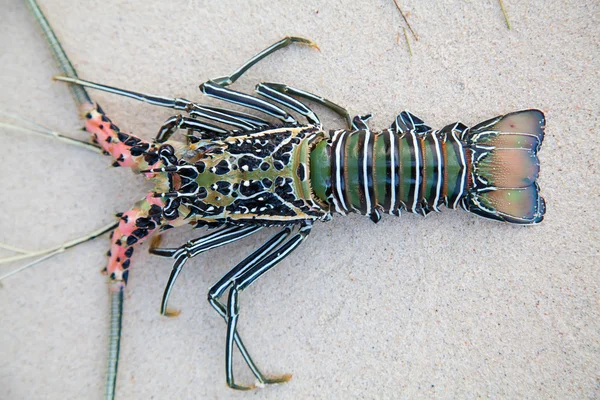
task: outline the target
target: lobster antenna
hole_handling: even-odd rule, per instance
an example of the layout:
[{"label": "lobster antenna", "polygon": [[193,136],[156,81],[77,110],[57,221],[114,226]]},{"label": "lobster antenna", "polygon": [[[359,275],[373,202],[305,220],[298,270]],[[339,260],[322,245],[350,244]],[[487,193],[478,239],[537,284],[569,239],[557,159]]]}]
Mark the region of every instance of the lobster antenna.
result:
[{"label": "lobster antenna", "polygon": [[[116,290],[111,290],[111,311],[109,335],[109,350],[106,375],[105,399],[112,400],[115,398],[117,371],[118,366],[119,352],[121,333],[123,300],[124,302],[123,289],[122,287]],[[59,42],[55,34],[40,8],[35,0],[26,0],[29,6],[50,46],[51,50],[54,55],[63,74],[69,77],[77,79],[78,75]],[[77,85],[70,85],[70,89],[78,108],[87,103],[93,104],[85,88]]]},{"label": "lobster antenna", "polygon": [[[37,21],[45,38],[46,38],[51,50],[57,61],[60,69],[64,75],[74,78],[79,77],[57,38],[54,32],[40,8],[36,0],[27,0],[27,2],[33,15]],[[87,103],[92,103],[92,102],[85,88],[75,85],[70,85],[71,92],[78,106]]]},{"label": "lobster antenna", "polygon": [[7,113],[3,111],[0,111],[0,115],[6,116],[22,123],[25,126],[20,126],[15,124],[0,122],[0,127],[20,132],[37,135],[53,139],[90,150],[100,154],[102,154],[102,150],[98,145],[85,141],[72,138],[62,133],[60,133],[21,117]]},{"label": "lobster antenna", "polygon": [[0,281],[52,257],[78,245],[94,239],[108,232],[113,230],[118,226],[118,222],[109,224],[84,236],[61,244],[56,246],[38,251],[29,251],[4,244],[0,244],[0,248],[12,251],[21,254],[14,256],[0,259],[0,264],[12,262],[34,257],[39,257],[31,262],[15,270],[0,276]]},{"label": "lobster antenna", "polygon": [[124,298],[124,290],[123,286],[121,286],[115,290],[110,290],[110,321],[109,332],[108,355],[108,360],[106,374],[105,397],[106,400],[114,400],[116,389],[116,380],[117,376],[120,347],[120,342],[122,326],[122,318]]}]

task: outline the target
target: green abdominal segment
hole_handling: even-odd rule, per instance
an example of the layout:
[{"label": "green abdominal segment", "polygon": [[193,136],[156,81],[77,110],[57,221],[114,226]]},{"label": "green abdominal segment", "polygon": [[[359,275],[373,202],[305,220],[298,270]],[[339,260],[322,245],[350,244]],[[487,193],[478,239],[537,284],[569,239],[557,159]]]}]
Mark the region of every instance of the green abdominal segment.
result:
[{"label": "green abdominal segment", "polygon": [[331,139],[322,141],[312,148],[310,159],[311,182],[314,193],[320,201],[332,203],[336,211],[344,214],[348,212],[358,212],[365,215],[372,215],[380,211],[396,215],[404,209],[421,215],[433,210],[439,211],[438,207],[448,201],[448,195],[453,200],[461,196],[467,188],[466,162],[464,160],[465,152],[460,141],[456,138],[434,131],[419,135],[413,132],[406,132],[355,130],[357,131],[335,131],[330,133]]}]

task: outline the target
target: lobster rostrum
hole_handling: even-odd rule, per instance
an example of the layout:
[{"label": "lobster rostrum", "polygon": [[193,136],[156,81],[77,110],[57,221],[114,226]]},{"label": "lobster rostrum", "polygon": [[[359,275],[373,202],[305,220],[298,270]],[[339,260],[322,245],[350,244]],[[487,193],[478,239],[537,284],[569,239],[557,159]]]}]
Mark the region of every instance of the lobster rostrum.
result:
[{"label": "lobster rostrum", "polygon": [[[232,243],[267,227],[280,227],[270,239],[234,267],[209,290],[208,301],[227,324],[226,359],[226,378],[229,386],[236,389],[249,389],[255,387],[238,385],[234,380],[232,358],[235,345],[260,384],[285,382],[290,376],[267,378],[260,371],[248,353],[237,330],[240,293],[299,246],[307,238],[315,221],[330,221],[334,212],[343,215],[357,211],[378,223],[383,212],[397,216],[403,211],[424,215],[440,211],[442,205],[454,209],[460,208],[483,217],[515,224],[529,225],[542,222],[546,206],[538,188],[539,161],[537,155],[543,141],[545,121],[543,113],[537,110],[524,110],[496,117],[471,127],[456,122],[436,131],[408,111],[402,112],[388,129],[376,132],[369,129],[367,121],[371,115],[350,117],[346,109],[317,95],[282,84],[260,83],[256,87],[259,98],[229,88],[245,71],[270,54],[293,43],[317,46],[305,38],[287,37],[257,54],[232,74],[202,83],[199,89],[207,96],[255,111],[257,115],[196,103],[185,99],[148,95],[79,79],[35,1],[28,0],[65,74],[56,78],[69,83],[94,143],[114,159],[114,166],[128,167],[153,182],[154,188],[128,211],[119,215],[120,221],[112,233],[107,272],[113,297],[113,323],[111,329],[107,397],[113,397],[117,366],[123,293],[136,246],[155,233],[186,224],[214,229],[209,234],[192,240],[177,248],[161,248],[157,240],[151,246],[150,253],[175,259],[161,305],[161,314],[172,315],[166,305],[173,285],[187,260],[210,249]],[[121,131],[87,94],[86,87],[132,98],[149,104],[173,109],[178,113],[165,122],[152,142]],[[315,112],[298,99],[307,100],[333,110],[349,124],[347,129],[325,130]],[[185,141],[171,140],[173,133],[186,131]],[[228,301],[221,300],[227,291]]]}]

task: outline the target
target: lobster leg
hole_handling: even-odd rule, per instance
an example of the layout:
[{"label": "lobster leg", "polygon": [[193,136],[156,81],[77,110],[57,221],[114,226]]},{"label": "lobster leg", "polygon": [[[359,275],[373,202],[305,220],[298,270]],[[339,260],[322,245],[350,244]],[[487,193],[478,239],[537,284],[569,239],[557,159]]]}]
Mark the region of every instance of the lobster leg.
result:
[{"label": "lobster leg", "polygon": [[[220,302],[220,298],[239,276],[246,271],[253,265],[260,261],[290,235],[291,227],[286,227],[276,234],[264,244],[240,262],[211,287],[208,294],[208,301],[218,314],[227,322],[227,311],[225,305]],[[236,331],[234,335],[234,340],[247,364],[260,383],[265,384],[279,383],[289,380],[289,376],[285,376],[274,378],[267,378],[260,372],[245,348],[238,333]]]},{"label": "lobster leg", "polygon": [[114,87],[85,80],[66,76],[56,76],[55,79],[61,81],[110,93],[117,95],[126,97],[152,105],[184,111],[189,111],[191,116],[204,118],[214,121],[219,122],[244,129],[250,129],[270,125],[266,121],[251,115],[235,111],[214,107],[200,105],[183,98],[172,98],[142,93]]},{"label": "lobster leg", "polygon": [[299,37],[285,37],[257,54],[245,63],[230,75],[213,79],[212,82],[223,87],[231,85],[245,73],[249,69],[263,59],[277,51],[295,43],[301,43],[318,49],[318,46],[311,40]]},{"label": "lobster leg", "polygon": [[156,255],[175,259],[173,267],[161,301],[161,314],[168,316],[174,315],[174,313],[167,311],[167,305],[170,294],[175,282],[187,260],[204,252],[242,239],[262,229],[262,226],[231,226],[216,232],[188,242],[184,245],[178,248],[151,248],[150,253]]},{"label": "lobster leg", "polygon": [[256,260],[249,265],[234,281],[229,291],[229,297],[227,307],[227,328],[226,351],[226,376],[228,386],[234,389],[246,390],[254,388],[252,387],[243,386],[235,384],[233,373],[233,345],[235,337],[237,333],[237,323],[239,315],[239,293],[245,289],[262,275],[286,257],[302,243],[307,237],[311,230],[312,226],[311,221],[305,221],[299,231],[287,241],[264,257]]},{"label": "lobster leg", "polygon": [[[247,124],[251,125],[252,129],[257,128],[263,127],[267,127],[271,125],[268,121],[262,119],[254,115],[248,114],[243,112],[226,109],[210,106],[204,106],[202,107],[208,110],[224,113],[231,117],[242,121]],[[192,114],[193,110],[189,112]]]},{"label": "lobster leg", "polygon": [[282,93],[299,97],[312,101],[331,110],[342,117],[347,123],[348,127],[352,127],[352,122],[347,109],[320,96],[300,89],[294,88],[284,84],[272,83],[262,83],[262,85],[267,87],[272,90]]},{"label": "lobster leg", "polygon": [[166,142],[178,129],[186,129],[197,132],[203,133],[210,132],[216,135],[220,135],[220,136],[228,134],[228,131],[215,125],[211,124],[191,118],[183,116],[181,114],[168,118],[161,127],[155,138],[155,142],[161,143]]},{"label": "lobster leg", "polygon": [[321,122],[315,113],[308,107],[306,105],[286,94],[273,88],[268,84],[261,83],[256,86],[256,92],[261,95],[283,106],[293,110],[304,116],[310,124],[321,126]]},{"label": "lobster leg", "polygon": [[263,113],[278,119],[284,123],[297,124],[297,122],[291,115],[281,108],[261,99],[236,91],[227,88],[211,80],[203,83],[199,87],[203,94],[224,101],[259,111]]},{"label": "lobster leg", "polygon": [[213,121],[218,122],[232,126],[239,129],[248,131],[256,128],[260,126],[246,121],[244,119],[236,117],[230,110],[213,111],[209,109],[203,107],[203,109],[191,109],[189,112],[190,116],[194,118],[202,117]]},{"label": "lobster leg", "polygon": [[280,108],[260,99],[238,92],[225,88],[232,84],[244,74],[250,68],[269,55],[294,43],[301,43],[306,44],[312,47],[318,48],[316,44],[310,40],[298,37],[285,37],[285,38],[268,47],[250,59],[230,75],[213,79],[201,84],[200,89],[205,95],[229,102],[259,111],[276,118],[285,123],[297,124],[297,122],[292,116]]},{"label": "lobster leg", "polygon": [[[156,255],[173,258],[179,253],[178,260],[182,260],[182,265],[190,258],[192,258],[209,249],[230,243],[257,231],[256,227],[249,233],[249,227],[241,228],[245,230],[240,231],[240,227],[227,227],[219,231],[189,242],[186,245],[179,248],[151,248],[150,252]],[[239,263],[213,286],[209,291],[208,300],[215,310],[227,321],[226,309],[219,299],[237,276],[253,263],[261,259],[282,242],[291,233],[291,229],[286,227],[258,249]],[[238,334],[236,333],[234,339],[244,359],[253,373],[260,383],[266,384],[283,382],[289,379],[288,377],[272,378],[266,378],[260,371],[250,356],[246,348]],[[195,250],[182,251],[187,248],[195,248]],[[166,301],[163,297],[163,309],[166,305]],[[244,235],[236,238],[235,235],[242,235]],[[167,294],[167,288],[164,293]]]}]

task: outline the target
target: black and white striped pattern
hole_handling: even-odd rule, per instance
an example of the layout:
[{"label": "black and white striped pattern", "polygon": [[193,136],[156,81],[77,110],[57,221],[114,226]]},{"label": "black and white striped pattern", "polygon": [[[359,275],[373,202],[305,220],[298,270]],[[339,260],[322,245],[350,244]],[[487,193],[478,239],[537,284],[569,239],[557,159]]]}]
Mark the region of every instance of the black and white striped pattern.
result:
[{"label": "black and white striped pattern", "polygon": [[[376,195],[374,185],[373,168],[374,164],[374,146],[376,135],[369,130],[359,130],[351,132],[341,131],[334,132],[332,143],[332,191],[333,203],[336,211],[345,214],[350,211],[357,211],[364,215],[368,215],[375,219],[379,219],[379,215],[376,209],[377,203]],[[358,163],[357,167],[358,175],[357,179],[358,185],[355,189],[358,193],[360,204],[352,204],[351,200],[348,195],[348,183],[346,182],[349,162],[354,162]],[[348,153],[348,147],[349,139],[358,134],[357,147],[356,152],[358,158],[349,160]]]},{"label": "black and white striped pattern", "polygon": [[344,130],[339,130],[334,132],[332,139],[332,199],[336,212],[345,215],[350,211],[345,200],[345,187],[344,166],[345,152],[344,148],[347,137],[350,133]]},{"label": "black and white striped pattern", "polygon": [[[433,131],[418,133],[414,130],[397,132],[394,128],[375,133],[369,130],[335,131],[331,138],[332,183],[330,200],[336,212],[344,215],[353,211],[370,216],[377,221],[379,217],[379,210],[398,216],[403,209],[416,214],[424,215],[431,211],[440,212],[440,204],[446,203],[449,207],[456,208],[467,190],[467,160],[464,144],[459,138],[461,132],[455,129],[449,132]],[[460,168],[458,176],[447,177],[445,146],[452,146]],[[375,167],[381,163],[385,163],[385,176],[380,168]],[[357,171],[358,176],[349,176],[350,171]],[[382,141],[385,154],[380,150]],[[450,180],[452,187],[447,189]],[[386,185],[380,185],[383,179]],[[376,153],[377,144],[380,152]]]},{"label": "black and white striped pattern", "polygon": [[242,239],[262,229],[262,226],[254,225],[256,226],[230,226],[197,239],[190,241],[178,248],[159,248],[151,249],[150,252],[155,255],[172,258],[176,260],[174,264],[167,284],[164,291],[161,306],[161,314],[165,315],[167,311],[167,305],[170,294],[177,278],[181,272],[187,260],[209,250],[229,244]]},{"label": "black and white striped pattern", "polygon": [[409,131],[409,142],[411,154],[413,160],[411,176],[413,180],[409,194],[410,201],[409,206],[409,211],[416,214],[421,213],[420,201],[422,198],[423,156],[415,131]]},{"label": "black and white striped pattern", "polygon": [[448,201],[449,206],[453,209],[457,209],[460,199],[464,196],[466,188],[467,168],[467,163],[466,159],[465,152],[462,142],[458,139],[456,130],[453,130],[450,136],[451,142],[455,149],[456,153],[459,157],[459,161],[461,168],[461,174],[460,179],[457,180],[455,189],[454,194]]},{"label": "black and white striped pattern", "polygon": [[209,81],[200,85],[200,89],[202,93],[210,97],[212,97],[238,105],[259,111],[278,119],[285,123],[298,123],[291,115],[281,108],[261,99],[248,95],[244,93],[232,90]]},{"label": "black and white striped pattern", "polygon": [[431,205],[434,211],[439,212],[439,208],[440,200],[442,193],[442,189],[444,177],[445,160],[443,158],[442,154],[442,150],[440,140],[438,137],[438,132],[436,131],[429,136],[432,138],[434,145],[434,149],[433,153],[437,159],[435,163],[437,176],[436,177],[436,183],[435,196],[432,200]]}]

